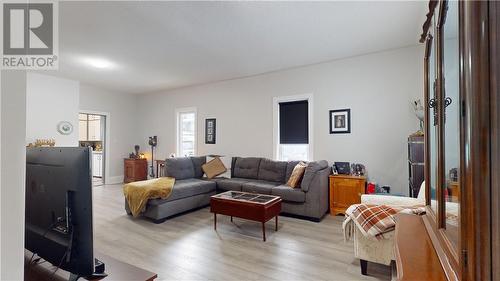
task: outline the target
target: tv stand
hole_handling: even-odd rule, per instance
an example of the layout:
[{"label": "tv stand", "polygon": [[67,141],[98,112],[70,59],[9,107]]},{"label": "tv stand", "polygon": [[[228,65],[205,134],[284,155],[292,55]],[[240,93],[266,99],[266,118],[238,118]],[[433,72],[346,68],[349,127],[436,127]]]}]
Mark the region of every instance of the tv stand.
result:
[{"label": "tv stand", "polygon": [[[101,261],[95,257],[94,262],[94,273],[88,276],[86,276],[83,278],[90,280],[98,279],[102,279],[108,275],[105,272],[105,264]],[[77,281],[81,276],[71,273],[70,274],[68,281]]]},{"label": "tv stand", "polygon": [[157,274],[120,261],[112,257],[102,254],[97,251],[94,251],[94,255],[100,261],[106,265],[105,273],[103,272],[99,273],[97,272],[89,276],[79,276],[73,275],[66,271],[59,269],[53,277],[54,268],[50,263],[46,262],[32,265],[30,268],[27,264],[31,256],[31,252],[26,252],[25,257],[25,281],[58,281],[77,280],[81,281],[86,280],[121,281],[125,280],[152,281],[157,278]]},{"label": "tv stand", "polygon": [[[84,279],[90,280],[99,279],[97,280],[102,279],[108,276],[106,273],[95,273],[89,276],[84,277]],[[81,276],[70,273],[70,275],[68,279],[68,281],[77,281]]]}]

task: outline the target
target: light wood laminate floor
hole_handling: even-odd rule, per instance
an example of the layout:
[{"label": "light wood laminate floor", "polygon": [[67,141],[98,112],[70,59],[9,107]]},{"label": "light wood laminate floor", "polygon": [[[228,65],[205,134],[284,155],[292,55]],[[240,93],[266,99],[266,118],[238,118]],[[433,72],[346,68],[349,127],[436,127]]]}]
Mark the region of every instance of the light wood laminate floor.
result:
[{"label": "light wood laminate floor", "polygon": [[124,209],[124,199],[120,185],[106,185],[94,187],[94,229],[95,233],[94,248],[117,259],[157,273],[160,280],[390,280],[390,267],[369,263],[368,268],[368,276],[362,276],[360,272],[359,261],[354,258],[352,242],[344,243],[341,229],[342,217],[327,216],[319,223],[281,216],[279,220],[279,230],[274,232],[274,219],[267,223],[267,242],[262,241],[260,224],[235,218],[233,224],[227,216],[218,215],[217,233],[213,228],[213,215],[206,208],[175,217],[161,224],[156,224],[144,219],[135,219],[127,215]]}]

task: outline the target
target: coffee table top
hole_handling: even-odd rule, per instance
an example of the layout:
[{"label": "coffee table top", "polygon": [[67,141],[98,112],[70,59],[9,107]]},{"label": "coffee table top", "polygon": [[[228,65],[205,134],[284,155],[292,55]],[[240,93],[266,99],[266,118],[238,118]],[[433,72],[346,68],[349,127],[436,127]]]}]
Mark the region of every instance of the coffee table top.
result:
[{"label": "coffee table top", "polygon": [[279,196],[275,196],[271,195],[244,192],[234,191],[229,191],[212,196],[212,198],[217,199],[229,200],[234,201],[245,202],[257,204],[261,204],[265,205],[274,201],[277,201],[281,199]]}]

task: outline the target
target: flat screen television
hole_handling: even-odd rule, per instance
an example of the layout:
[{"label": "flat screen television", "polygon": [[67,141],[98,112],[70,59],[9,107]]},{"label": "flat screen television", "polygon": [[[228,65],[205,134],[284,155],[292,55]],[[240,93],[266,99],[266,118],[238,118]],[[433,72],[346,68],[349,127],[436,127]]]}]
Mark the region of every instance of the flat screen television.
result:
[{"label": "flat screen television", "polygon": [[96,275],[96,261],[93,255],[93,233],[91,152],[90,148],[70,147],[42,147],[40,148],[27,148],[26,163],[25,232],[25,248],[40,257],[58,267],[71,273],[73,279],[80,277],[95,276],[102,276],[103,267],[101,263]]}]

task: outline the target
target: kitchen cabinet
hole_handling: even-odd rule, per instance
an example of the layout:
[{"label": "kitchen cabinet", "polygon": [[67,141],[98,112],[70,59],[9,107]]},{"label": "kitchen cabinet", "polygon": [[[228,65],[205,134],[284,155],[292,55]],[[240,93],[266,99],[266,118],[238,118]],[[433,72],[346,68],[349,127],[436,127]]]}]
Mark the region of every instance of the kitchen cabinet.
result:
[{"label": "kitchen cabinet", "polygon": [[94,177],[102,177],[103,175],[103,154],[104,153],[95,151],[93,153],[92,172]]},{"label": "kitchen cabinet", "polygon": [[91,141],[100,141],[101,139],[101,120],[100,116],[90,115],[89,114],[88,129],[88,140]]},{"label": "kitchen cabinet", "polygon": [[88,123],[86,114],[79,114],[79,141],[85,141],[88,139],[87,126]]},{"label": "kitchen cabinet", "polygon": [[101,116],[97,115],[79,114],[79,141],[102,141],[102,130],[103,126],[102,125],[103,118]]}]

